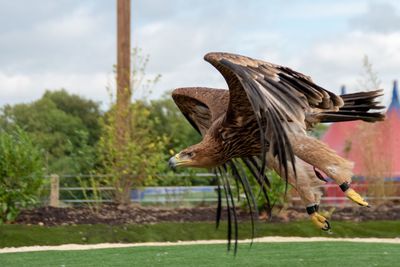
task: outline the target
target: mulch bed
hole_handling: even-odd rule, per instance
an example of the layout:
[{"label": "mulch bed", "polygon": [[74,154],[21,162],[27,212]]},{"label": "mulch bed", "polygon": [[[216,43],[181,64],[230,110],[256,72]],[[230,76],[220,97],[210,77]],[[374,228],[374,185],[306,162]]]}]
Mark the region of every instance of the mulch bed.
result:
[{"label": "mulch bed", "polygon": [[[144,207],[132,206],[123,208],[116,205],[108,204],[103,206],[95,212],[88,207],[59,208],[49,207],[42,207],[24,211],[20,214],[15,223],[20,224],[35,224],[51,226],[58,225],[91,224],[109,224],[113,225],[122,224],[143,224],[165,222],[182,222],[215,221],[216,211],[216,207],[178,208],[166,208]],[[356,221],[379,220],[400,220],[400,206],[380,206],[373,208],[366,208],[358,207],[335,209],[332,214],[331,220],[349,220]],[[303,209],[287,208],[288,209],[274,210],[271,222],[285,222],[306,219],[308,216]],[[239,221],[248,220],[250,219],[248,212],[239,209],[237,212]],[[267,216],[261,214],[260,219],[265,221]],[[226,212],[224,212],[221,219],[226,220]]]}]

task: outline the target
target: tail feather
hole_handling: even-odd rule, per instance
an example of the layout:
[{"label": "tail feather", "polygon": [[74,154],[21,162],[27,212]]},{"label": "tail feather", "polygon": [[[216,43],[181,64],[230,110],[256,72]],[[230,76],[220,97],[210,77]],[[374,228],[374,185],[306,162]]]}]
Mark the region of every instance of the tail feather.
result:
[{"label": "tail feather", "polygon": [[348,94],[340,95],[344,102],[344,105],[337,111],[331,111],[323,112],[318,115],[320,122],[336,122],[358,120],[362,120],[368,122],[373,122],[380,121],[384,120],[385,114],[381,111],[386,107],[379,104],[381,103],[375,99],[383,95],[383,90],[374,90],[376,91],[363,92]]}]

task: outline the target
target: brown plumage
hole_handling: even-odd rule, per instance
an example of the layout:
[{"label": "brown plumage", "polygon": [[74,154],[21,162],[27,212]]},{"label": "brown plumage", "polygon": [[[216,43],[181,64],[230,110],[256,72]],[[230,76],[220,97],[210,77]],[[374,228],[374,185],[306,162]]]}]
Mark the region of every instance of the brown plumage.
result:
[{"label": "brown plumage", "polygon": [[[227,196],[228,207],[234,205],[228,182],[224,174],[228,170],[243,187],[247,197],[253,199],[247,203],[255,209],[254,200],[242,167],[248,168],[261,187],[266,198],[268,198],[265,188],[269,183],[264,173],[266,167],[276,170],[281,176],[296,187],[307,207],[318,204],[314,194],[309,191],[318,183],[314,173],[310,171],[309,166],[318,168],[332,178],[340,185],[351,180],[352,163],[340,157],[323,143],[307,135],[306,131],[313,127],[316,123],[354,120],[359,119],[370,122],[383,120],[384,116],[379,110],[383,108],[375,99],[382,94],[382,90],[338,96],[317,85],[308,77],[289,68],[243,56],[225,53],[210,53],[205,56],[205,60],[212,64],[223,76],[227,83],[229,90],[205,88],[181,88],[173,91],[172,96],[177,105],[194,128],[202,134],[203,139],[200,143],[185,149],[169,160],[172,167],[178,166],[216,168],[221,177]],[[328,228],[324,219],[318,219],[320,228]]]}]

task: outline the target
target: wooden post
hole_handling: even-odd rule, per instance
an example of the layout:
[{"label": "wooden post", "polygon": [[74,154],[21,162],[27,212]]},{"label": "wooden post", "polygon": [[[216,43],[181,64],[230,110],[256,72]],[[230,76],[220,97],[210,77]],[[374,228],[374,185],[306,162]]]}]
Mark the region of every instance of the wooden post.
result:
[{"label": "wooden post", "polygon": [[59,207],[59,176],[56,174],[52,174],[50,177],[51,186],[50,197],[50,206],[53,207]]},{"label": "wooden post", "polygon": [[[121,151],[117,155],[116,161],[124,162],[124,154],[123,152],[129,141],[131,133],[131,116],[130,107],[132,91],[131,90],[131,62],[130,27],[131,20],[130,16],[131,8],[131,0],[117,0],[117,96],[115,125],[116,137],[116,143],[117,151]],[[130,188],[132,184],[132,179],[127,174],[126,167],[120,165],[119,174],[119,178],[117,182],[117,201],[122,204],[126,204],[130,202]],[[121,160],[117,158],[122,157]]]},{"label": "wooden post", "polygon": [[126,139],[129,135],[130,127],[130,110],[129,108],[131,99],[130,68],[131,49],[130,42],[130,11],[131,7],[130,0],[117,0],[117,108],[117,116],[116,120],[117,126],[116,128],[119,147],[124,147],[126,143]]}]

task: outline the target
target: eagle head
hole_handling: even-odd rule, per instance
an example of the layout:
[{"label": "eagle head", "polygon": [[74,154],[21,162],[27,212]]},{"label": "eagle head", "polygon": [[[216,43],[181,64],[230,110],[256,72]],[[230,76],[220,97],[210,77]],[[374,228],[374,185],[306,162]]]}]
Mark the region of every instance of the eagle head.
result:
[{"label": "eagle head", "polygon": [[202,142],[189,147],[181,151],[177,154],[171,157],[169,161],[169,166],[174,169],[181,166],[186,167],[209,168],[215,167],[223,164],[226,160],[224,157],[224,153],[220,153],[220,145],[209,140],[203,140]]}]

